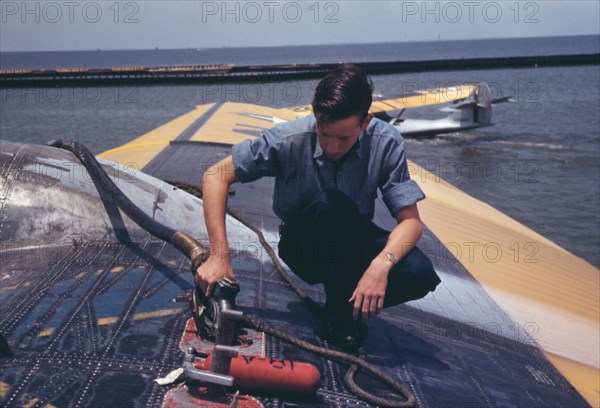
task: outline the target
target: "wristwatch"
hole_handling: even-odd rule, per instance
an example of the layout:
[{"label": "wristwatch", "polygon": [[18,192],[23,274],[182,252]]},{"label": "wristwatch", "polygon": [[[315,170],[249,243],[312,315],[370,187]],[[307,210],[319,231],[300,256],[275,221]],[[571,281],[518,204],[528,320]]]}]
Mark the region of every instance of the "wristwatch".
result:
[{"label": "wristwatch", "polygon": [[398,261],[396,257],[393,253],[386,251],[382,251],[382,252],[389,261],[391,261],[392,265],[395,265],[397,262]]}]

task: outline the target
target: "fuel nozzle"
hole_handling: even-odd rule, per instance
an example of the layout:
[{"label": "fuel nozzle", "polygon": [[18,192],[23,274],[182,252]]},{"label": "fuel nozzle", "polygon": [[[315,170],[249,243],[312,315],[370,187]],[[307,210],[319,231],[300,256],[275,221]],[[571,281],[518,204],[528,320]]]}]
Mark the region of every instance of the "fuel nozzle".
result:
[{"label": "fuel nozzle", "polygon": [[201,337],[219,344],[232,345],[235,340],[237,332],[237,325],[233,322],[229,322],[228,313],[235,311],[236,306],[235,299],[240,290],[240,284],[234,276],[224,276],[216,284],[211,297],[206,297],[204,293],[197,284],[195,289],[193,299],[193,305],[194,317],[198,333]]},{"label": "fuel nozzle", "polygon": [[217,300],[222,301],[228,302],[230,307],[235,308],[235,300],[240,290],[240,285],[238,280],[233,276],[223,276],[217,283],[214,289],[214,296]]}]

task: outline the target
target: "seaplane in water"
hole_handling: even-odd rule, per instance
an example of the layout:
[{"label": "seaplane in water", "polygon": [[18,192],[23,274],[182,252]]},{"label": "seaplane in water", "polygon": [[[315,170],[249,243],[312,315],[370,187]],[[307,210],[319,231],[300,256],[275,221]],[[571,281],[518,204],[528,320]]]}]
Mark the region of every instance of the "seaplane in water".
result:
[{"label": "seaplane in water", "polygon": [[[414,138],[431,137],[439,134],[452,133],[480,128],[494,125],[492,121],[493,105],[505,102],[513,101],[509,95],[492,99],[492,91],[486,83],[480,83],[421,90],[405,94],[398,97],[386,97],[380,94],[374,94],[374,101],[371,109],[376,117],[390,123],[400,132],[403,137]],[[402,116],[406,110],[430,105],[444,105],[440,111],[451,113],[444,117],[436,119],[426,119],[404,118]],[[255,115],[253,116],[276,124],[285,122],[288,120],[275,116]],[[310,106],[304,106],[295,109],[299,112],[310,112]]]},{"label": "seaplane in water", "polygon": [[[404,96],[407,107],[401,108],[393,118],[388,111],[376,112],[376,116],[391,123],[405,137],[421,137],[434,136],[440,134],[457,132],[491,126],[493,104],[512,101],[508,95],[496,98],[491,98],[491,90],[487,84],[483,83],[476,85],[463,85],[454,87],[450,86],[431,90],[418,91],[409,96]],[[442,103],[447,104],[440,110],[451,113],[447,116],[437,119],[418,119],[401,117],[409,105],[416,106],[432,105]],[[377,96],[376,100],[385,98],[382,96]],[[408,98],[412,99],[413,103],[408,102]]]},{"label": "seaplane in water", "polygon": [[[310,114],[309,106],[281,109],[227,102],[206,104],[96,158],[76,143],[60,141],[44,146],[1,141],[0,176],[1,273],[0,282],[0,405],[6,407],[335,407],[395,406],[442,407],[586,407],[599,405],[600,286],[598,269],[522,224],[412,163],[415,178],[428,197],[418,205],[426,229],[419,246],[431,259],[442,281],[437,290],[420,300],[387,309],[369,320],[363,358],[337,355],[315,332],[320,318],[314,312],[324,300],[323,288],[304,284],[288,272],[269,248],[277,245],[279,220],[271,210],[272,181],[268,178],[235,186],[230,192],[227,225],[236,280],[222,281],[214,297],[205,298],[195,285],[189,266],[206,256],[208,235],[202,221],[201,174],[230,153],[231,146],[247,138],[260,137],[261,131],[279,121],[289,121]],[[488,125],[493,101],[479,99],[484,85],[466,85],[444,90],[457,117],[468,113],[468,120],[455,120],[459,129]],[[372,110],[381,118],[406,109],[440,102],[440,90],[428,90],[397,98],[376,98]],[[378,199],[374,222],[390,229],[395,222]],[[408,119],[396,125],[408,135]]]}]

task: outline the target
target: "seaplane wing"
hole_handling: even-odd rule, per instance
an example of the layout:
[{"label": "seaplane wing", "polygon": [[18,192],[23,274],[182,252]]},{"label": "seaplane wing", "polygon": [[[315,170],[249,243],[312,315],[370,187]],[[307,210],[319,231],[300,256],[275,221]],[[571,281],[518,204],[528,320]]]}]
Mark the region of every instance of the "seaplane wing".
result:
[{"label": "seaplane wing", "polygon": [[[423,90],[418,90],[389,98],[379,94],[374,95],[373,101],[370,111],[376,115],[383,113],[411,108],[442,104],[446,104],[467,99],[476,88],[476,86],[471,84],[463,84],[459,85]],[[304,105],[284,110],[290,110],[299,117],[303,116],[310,113],[311,109],[310,105]]]},{"label": "seaplane wing", "polygon": [[[2,221],[0,401],[1,406],[154,406],[229,407],[235,398],[238,406],[353,407],[371,406],[352,393],[343,380],[347,366],[307,352],[269,335],[255,336],[241,353],[268,358],[282,370],[281,359],[311,362],[319,369],[322,378],[314,395],[267,394],[245,390],[234,398],[235,387],[219,400],[207,395],[196,381],[159,386],[154,380],[183,365],[184,346],[194,334],[189,331],[190,308],[171,300],[193,286],[188,260],[171,247],[133,224],[93,182],[71,154],[55,148],[2,142],[0,216]],[[597,269],[507,216],[411,163],[411,173],[429,197],[419,205],[426,228],[420,247],[430,257],[443,282],[435,292],[418,301],[388,309],[369,321],[369,335],[364,343],[368,361],[403,384],[414,394],[417,406],[549,406],[582,407],[599,404],[598,383],[600,329],[598,319],[600,292]],[[206,242],[208,238],[202,219],[202,200],[182,190],[198,192],[204,171],[230,153],[232,143],[259,136],[262,129],[302,114],[292,109],[272,109],[243,103],[206,104],[124,145],[98,155],[116,183],[148,216]],[[327,347],[314,332],[319,322],[281,278],[254,232],[229,215],[227,222],[233,266],[242,288],[236,302],[240,310],[300,338]],[[228,203],[264,233],[267,243],[276,246],[279,221],[271,210],[272,179],[263,179],[254,183],[234,185]],[[356,381],[371,393],[401,402],[387,387],[361,372]],[[375,222],[391,228],[394,221],[378,200]],[[298,282],[317,303],[324,300],[323,288]]]},{"label": "seaplane wing", "polygon": [[476,86],[471,84],[460,84],[462,85],[450,86],[439,88],[419,90],[399,96],[390,98],[382,96],[375,96],[371,109],[374,114],[396,110],[434,105],[451,103],[467,99],[476,88]]}]

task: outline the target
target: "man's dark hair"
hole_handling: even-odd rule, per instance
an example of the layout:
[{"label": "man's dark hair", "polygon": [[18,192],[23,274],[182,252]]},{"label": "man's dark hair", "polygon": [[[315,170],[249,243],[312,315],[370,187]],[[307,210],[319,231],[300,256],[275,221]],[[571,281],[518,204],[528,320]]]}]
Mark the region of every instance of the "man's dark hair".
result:
[{"label": "man's dark hair", "polygon": [[352,64],[342,64],[334,71],[328,75],[317,85],[312,103],[313,111],[318,118],[318,125],[321,127],[327,124],[356,115],[360,118],[361,122],[365,119],[372,102],[373,84],[370,78],[358,67]]}]

